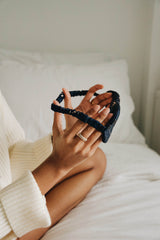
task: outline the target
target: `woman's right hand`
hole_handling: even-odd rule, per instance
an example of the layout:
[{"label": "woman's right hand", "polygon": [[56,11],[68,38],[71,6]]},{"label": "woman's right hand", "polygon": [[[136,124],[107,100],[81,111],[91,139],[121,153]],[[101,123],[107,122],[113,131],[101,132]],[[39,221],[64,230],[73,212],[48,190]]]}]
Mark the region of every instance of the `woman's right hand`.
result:
[{"label": "woman's right hand", "polygon": [[[77,165],[84,161],[87,158],[92,156],[96,150],[98,146],[102,140],[101,137],[101,133],[92,127],[85,123],[79,120],[77,120],[73,126],[69,129],[63,130],[62,125],[62,114],[58,112],[54,112],[54,121],[52,129],[53,131],[53,148],[52,157],[57,170],[68,172]],[[109,114],[110,109],[106,108],[98,114],[100,107],[99,105],[93,105],[90,109],[86,114],[102,123],[104,126],[112,116],[112,114]],[[76,134],[80,133],[88,140],[85,142],[79,138]],[[54,104],[60,105],[55,99]]]}]

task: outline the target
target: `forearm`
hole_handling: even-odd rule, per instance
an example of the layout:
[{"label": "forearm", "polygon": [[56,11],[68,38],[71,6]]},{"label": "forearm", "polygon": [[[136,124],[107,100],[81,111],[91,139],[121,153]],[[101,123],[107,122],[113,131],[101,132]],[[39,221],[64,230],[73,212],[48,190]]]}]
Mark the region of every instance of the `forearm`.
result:
[{"label": "forearm", "polygon": [[54,160],[52,155],[50,155],[44,162],[35,169],[32,173],[40,189],[42,194],[44,195],[58,182],[61,178],[67,174],[68,173],[64,170],[57,168],[55,164],[54,165]]}]

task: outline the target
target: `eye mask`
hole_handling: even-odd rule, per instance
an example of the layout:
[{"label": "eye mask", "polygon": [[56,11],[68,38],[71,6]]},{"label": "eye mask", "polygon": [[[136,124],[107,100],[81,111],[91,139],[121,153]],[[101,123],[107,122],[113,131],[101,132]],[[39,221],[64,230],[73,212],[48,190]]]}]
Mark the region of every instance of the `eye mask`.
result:
[{"label": "eye mask", "polygon": [[[86,114],[82,113],[84,112],[77,111],[74,109],[65,108],[60,106],[58,106],[53,103],[51,105],[51,109],[56,112],[59,112],[64,114],[68,114],[73,116],[95,128],[96,130],[101,132],[102,134],[102,140],[105,144],[107,142],[110,136],[114,126],[120,114],[120,98],[118,93],[114,91],[110,90],[106,92],[111,92],[112,94],[112,102],[108,104],[104,107],[106,107],[110,104],[110,113],[113,113],[113,115],[111,119],[109,120],[105,126],[103,125],[98,121],[90,117]],[[88,90],[83,90],[79,91],[70,91],[69,90],[71,97],[79,96],[83,96],[87,94]],[[62,91],[59,96],[58,96],[56,100],[60,103],[62,102],[65,97],[64,93]],[[99,95],[98,93],[94,93],[94,96],[98,96]]]}]

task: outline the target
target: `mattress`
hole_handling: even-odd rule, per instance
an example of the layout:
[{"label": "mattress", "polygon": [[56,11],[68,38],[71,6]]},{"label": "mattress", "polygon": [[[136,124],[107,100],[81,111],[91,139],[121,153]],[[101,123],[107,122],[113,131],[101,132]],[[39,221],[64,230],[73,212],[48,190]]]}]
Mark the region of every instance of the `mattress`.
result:
[{"label": "mattress", "polygon": [[103,177],[92,189],[81,203],[73,209],[54,226],[43,236],[42,240],[66,240],[73,239],[80,240],[84,239],[89,240],[93,239],[110,240],[121,240],[119,239],[136,240],[142,239],[149,240],[160,240],[160,158],[158,154],[150,149],[147,145],[135,144],[129,144],[111,143],[103,144],[102,142],[101,146],[107,157],[108,162],[106,171]]}]

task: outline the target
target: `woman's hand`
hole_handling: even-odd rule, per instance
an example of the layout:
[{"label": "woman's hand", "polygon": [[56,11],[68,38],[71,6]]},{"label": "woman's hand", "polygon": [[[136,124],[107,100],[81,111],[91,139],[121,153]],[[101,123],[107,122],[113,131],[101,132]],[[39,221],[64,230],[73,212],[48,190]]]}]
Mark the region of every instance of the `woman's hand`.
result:
[{"label": "woman's hand", "polygon": [[[63,130],[62,125],[62,114],[58,112],[54,112],[53,135],[53,142],[54,146],[52,156],[57,171],[63,171],[68,172],[77,165],[79,164],[87,158],[93,155],[101,141],[101,132],[99,132],[92,127],[85,123],[77,119],[72,127],[67,127],[67,129]],[[91,105],[91,108],[87,111],[87,115],[94,118],[100,122],[105,125],[109,120],[112,116],[112,114],[109,114],[110,109],[106,108],[99,113],[98,112],[102,106],[96,105]],[[83,137],[88,138],[86,142],[82,141],[77,135],[80,131]],[[58,105],[60,104],[55,100],[54,103]]]},{"label": "woman's hand", "polygon": [[[32,172],[35,179],[43,195],[47,193],[51,189],[71,170],[76,166],[87,159],[89,157],[93,155],[101,142],[101,132],[99,132],[92,127],[85,123],[71,116],[66,116],[66,122],[67,128],[63,131],[62,122],[62,114],[54,111],[54,120],[52,129],[53,131],[53,151],[49,157],[40,165]],[[96,97],[90,102],[91,99],[95,91],[104,87],[103,86],[97,84],[90,89],[80,104],[76,109],[83,112],[105,125],[113,115],[109,112],[109,108],[106,108],[99,113],[99,111],[102,107],[111,102],[111,95],[107,93],[102,94]],[[68,91],[64,89],[65,96],[67,95],[65,102],[66,107],[72,108],[70,95]],[[80,132],[88,141],[84,142],[76,135]],[[54,104],[60,105],[55,99]]]},{"label": "woman's hand", "polygon": [[[78,107],[74,108],[78,111],[82,111],[81,112],[85,113],[91,108],[93,104],[100,105],[100,109],[101,109],[108,104],[111,103],[112,99],[112,93],[106,93],[100,94],[97,96],[91,101],[90,100],[93,96],[96,91],[102,89],[103,87],[103,85],[99,84],[95,84],[97,85],[92,86],[88,91],[86,95],[81,102]],[[64,104],[65,108],[68,108],[73,109],[71,101],[71,96],[68,90],[64,88],[62,89],[65,96],[64,100]],[[73,125],[76,121],[76,118],[67,114],[65,114],[66,125],[66,129],[68,129],[73,126]]]}]

